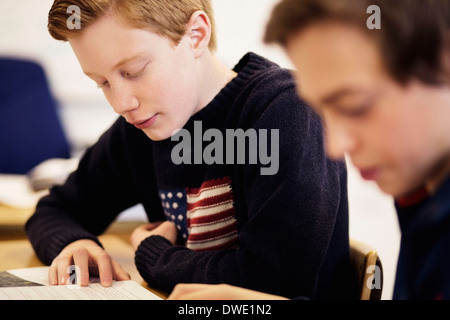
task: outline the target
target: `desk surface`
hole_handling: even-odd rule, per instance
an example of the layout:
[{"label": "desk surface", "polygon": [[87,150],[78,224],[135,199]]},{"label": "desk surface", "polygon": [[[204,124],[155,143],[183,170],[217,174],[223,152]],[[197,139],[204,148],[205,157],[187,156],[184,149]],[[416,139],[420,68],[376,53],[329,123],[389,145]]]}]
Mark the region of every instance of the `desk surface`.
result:
[{"label": "desk surface", "polygon": [[[42,264],[35,254],[28,240],[22,239],[20,240],[9,240],[0,242],[0,271],[4,271],[12,269],[22,268],[44,266]],[[104,235],[99,237],[105,249],[115,261],[119,263],[130,275],[131,279],[137,282],[154,293],[163,298],[168,297],[165,293],[152,289],[147,285],[138,272],[134,264],[134,252],[132,247],[127,243],[115,235]]]},{"label": "desk surface", "polygon": [[[4,271],[12,269],[39,267],[43,265],[36,256],[30,243],[28,240],[8,240],[0,242],[0,271]],[[105,249],[115,261],[117,261],[130,275],[131,279],[142,285],[144,287],[162,298],[166,298],[168,296],[164,293],[153,289],[148,286],[139,274],[134,263],[134,252],[132,247],[127,243],[118,237],[113,235],[105,235],[99,237]]]},{"label": "desk surface", "polygon": [[[23,226],[35,209],[21,209],[9,207],[0,204],[0,271],[21,268],[44,266],[35,254],[23,231]],[[142,222],[125,222],[113,224],[105,234],[99,237],[107,253],[127,271],[132,279],[159,296],[163,298],[168,297],[165,293],[152,289],[147,285],[138,272],[134,263],[134,251],[130,243],[124,240],[129,238],[130,232]]]},{"label": "desk surface", "polygon": [[23,225],[34,212],[34,208],[15,208],[4,205],[0,203],[0,226],[14,226]]}]

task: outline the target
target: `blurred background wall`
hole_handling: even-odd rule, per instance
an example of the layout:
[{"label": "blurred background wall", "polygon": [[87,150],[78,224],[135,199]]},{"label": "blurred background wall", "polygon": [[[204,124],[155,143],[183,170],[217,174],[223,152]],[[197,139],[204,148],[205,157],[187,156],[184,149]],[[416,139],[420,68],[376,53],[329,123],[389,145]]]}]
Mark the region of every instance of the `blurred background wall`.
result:
[{"label": "blurred background wall", "polygon": [[[46,28],[46,19],[53,0],[0,0],[0,56],[27,58],[40,63],[46,72],[51,90],[60,105],[59,112],[65,130],[75,154],[81,154],[85,148],[95,142],[99,136],[117,117],[109,106],[102,94],[93,81],[84,76],[78,63],[68,44],[54,40],[49,35]],[[400,238],[397,220],[391,198],[380,192],[375,185],[362,180],[349,163],[350,236],[373,246],[377,249],[382,260],[384,271],[384,286],[383,299],[391,299]],[[291,64],[280,48],[272,46],[265,46],[262,41],[265,25],[272,9],[278,0],[212,0],[215,11],[219,45],[217,55],[228,67],[233,67],[246,52],[251,51],[269,58],[282,66],[292,68]],[[124,214],[130,219],[143,219],[143,214],[136,209]]]}]

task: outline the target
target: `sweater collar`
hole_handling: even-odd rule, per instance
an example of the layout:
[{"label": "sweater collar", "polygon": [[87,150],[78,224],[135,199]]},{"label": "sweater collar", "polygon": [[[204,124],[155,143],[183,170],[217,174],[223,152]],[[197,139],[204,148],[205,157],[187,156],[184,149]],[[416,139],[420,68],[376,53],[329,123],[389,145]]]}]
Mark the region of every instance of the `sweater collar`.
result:
[{"label": "sweater collar", "polygon": [[397,209],[400,226],[402,232],[407,229],[413,229],[430,230],[430,227],[433,228],[438,225],[444,225],[443,221],[449,221],[450,217],[450,202],[449,198],[450,190],[450,175],[433,194],[429,194],[424,187],[418,188],[415,192],[403,197],[395,199],[395,204]]},{"label": "sweater collar", "polygon": [[263,70],[276,65],[268,60],[254,53],[249,52],[239,61],[233,69],[237,74],[215,97],[210,103],[197,113],[191,117],[191,121],[202,121],[210,124],[210,127],[214,127],[218,128],[223,125],[223,121],[229,111],[230,107],[246,85],[256,74]]},{"label": "sweater collar", "polygon": [[395,200],[396,205],[400,208],[405,208],[414,206],[420,203],[426,199],[430,196],[425,186],[420,187],[414,191],[406,195],[398,197]]}]

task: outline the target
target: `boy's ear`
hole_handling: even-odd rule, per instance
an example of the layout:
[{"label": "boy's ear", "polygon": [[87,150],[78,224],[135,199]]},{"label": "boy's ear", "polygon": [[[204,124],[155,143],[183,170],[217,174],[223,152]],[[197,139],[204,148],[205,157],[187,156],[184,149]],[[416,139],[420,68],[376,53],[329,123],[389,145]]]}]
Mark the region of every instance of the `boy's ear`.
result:
[{"label": "boy's ear", "polygon": [[188,25],[187,34],[190,38],[192,47],[194,51],[195,57],[200,57],[208,48],[211,36],[211,24],[209,19],[206,13],[202,11],[196,11],[191,17]]}]

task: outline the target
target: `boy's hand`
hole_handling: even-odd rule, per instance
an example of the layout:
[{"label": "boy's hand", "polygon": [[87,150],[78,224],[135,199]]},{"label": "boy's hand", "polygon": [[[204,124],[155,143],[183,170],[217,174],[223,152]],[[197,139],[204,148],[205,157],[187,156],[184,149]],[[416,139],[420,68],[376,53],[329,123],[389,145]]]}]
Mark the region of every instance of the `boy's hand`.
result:
[{"label": "boy's hand", "polygon": [[168,299],[169,300],[286,300],[288,299],[283,297],[238,287],[225,284],[216,284],[212,285],[208,284],[177,284]]},{"label": "boy's hand", "polygon": [[176,227],[174,223],[169,221],[161,222],[151,223],[145,224],[138,227],[134,230],[131,236],[131,242],[135,251],[141,242],[148,237],[154,235],[158,235],[163,237],[170,241],[173,244],[175,244],[177,237],[177,232]]},{"label": "boy's hand", "polygon": [[75,241],[64,248],[61,252],[53,261],[50,267],[49,274],[49,281],[50,285],[66,285],[70,277],[69,270],[71,265],[75,265],[79,268],[80,274],[77,274],[77,284],[81,286],[87,286],[89,283],[89,273],[92,272],[100,277],[101,285],[108,287],[112,285],[112,280],[130,280],[129,274],[116,262],[94,241],[84,239]]}]

